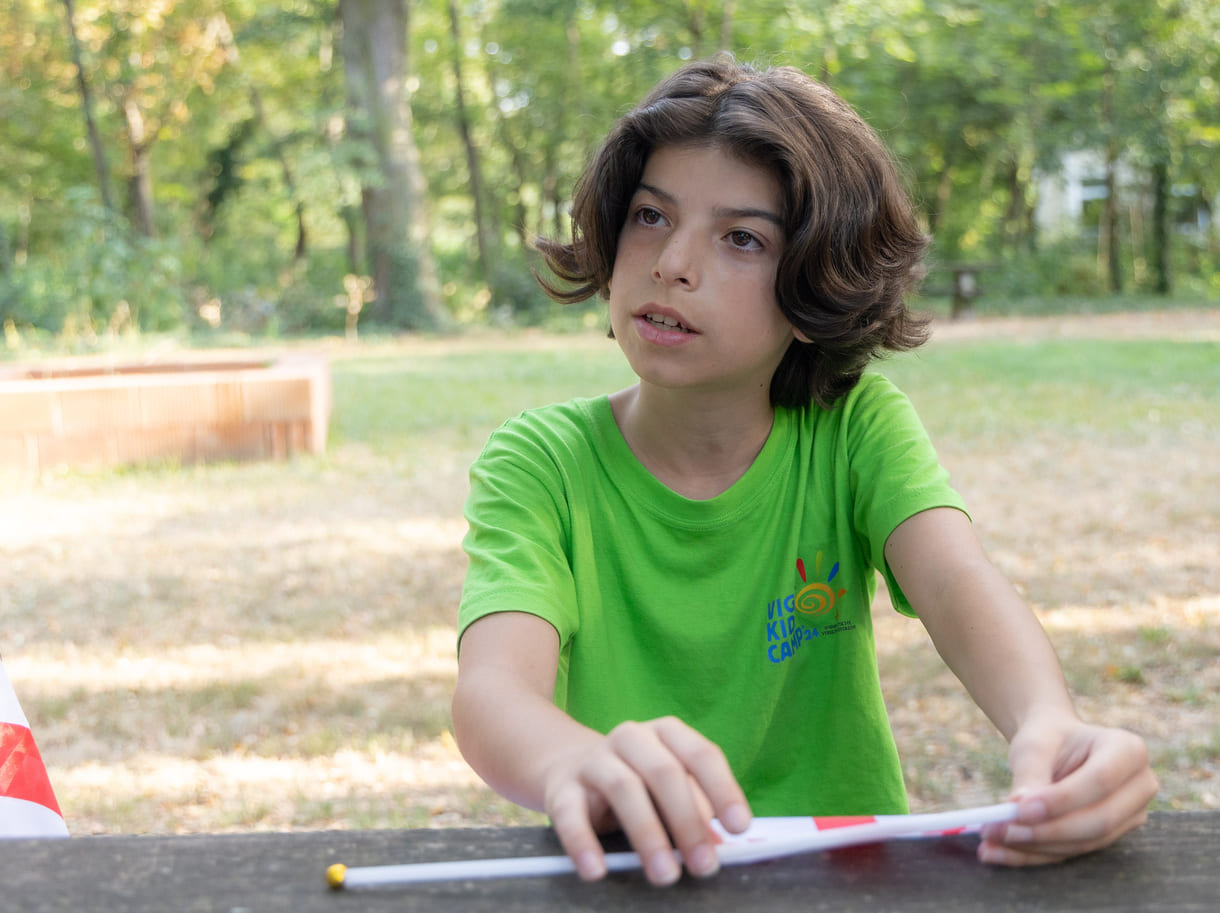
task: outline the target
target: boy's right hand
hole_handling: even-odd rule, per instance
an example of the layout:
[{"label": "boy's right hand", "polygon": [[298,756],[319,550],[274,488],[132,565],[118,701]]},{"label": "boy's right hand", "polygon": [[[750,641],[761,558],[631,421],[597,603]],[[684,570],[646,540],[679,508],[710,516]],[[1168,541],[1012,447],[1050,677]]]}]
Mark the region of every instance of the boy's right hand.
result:
[{"label": "boy's right hand", "polygon": [[599,834],[621,828],[643,861],[648,880],[661,886],[678,880],[682,871],[673,854],[676,846],[688,870],[695,876],[708,876],[720,867],[710,821],[716,816],[731,833],[742,833],[752,821],[748,803],[720,747],[688,725],[673,717],[621,724],[606,735],[583,725],[555,705],[554,695],[560,648],[557,632],[549,623],[529,613],[505,612],[487,616],[470,625],[462,636],[453,706],[454,731],[464,756],[487,783],[511,801],[547,813],[562,844],[585,880],[599,879],[607,872]]},{"label": "boy's right hand", "polygon": [[551,765],[545,777],[545,809],[564,848],[584,880],[597,880],[606,874],[605,857],[597,834],[621,828],[642,860],[647,879],[655,885],[670,885],[681,877],[681,867],[674,855],[675,845],[688,871],[697,878],[712,875],[720,868],[711,823],[714,816],[733,834],[746,830],[752,818],[748,803],[719,747],[680,720],[670,717],[644,722],[625,722],[597,742],[564,756]]}]

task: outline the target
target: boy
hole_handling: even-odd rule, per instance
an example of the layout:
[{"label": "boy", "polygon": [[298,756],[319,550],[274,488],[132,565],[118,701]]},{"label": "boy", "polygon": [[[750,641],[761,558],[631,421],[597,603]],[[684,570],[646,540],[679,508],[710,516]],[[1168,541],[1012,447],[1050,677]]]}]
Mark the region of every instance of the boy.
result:
[{"label": "boy", "polygon": [[1009,742],[1019,819],[986,830],[978,852],[984,861],[1016,865],[1058,860],[1105,845],[1142,822],[1156,785],[1142,741],[1128,732],[1087,725],[1076,716],[1055,655],[1034,616],[986,558],[908,400],[883,378],[863,373],[873,356],[922,343],[925,329],[904,307],[926,243],[891,160],[875,134],[832,92],[790,68],[759,73],[721,58],[681,68],[615,126],[576,190],[571,244],[543,240],[538,246],[563,284],[543,283],[557,300],[608,297],[612,331],[640,382],[623,391],[528,412],[497,430],[472,470],[466,548],[471,559],[460,611],[459,677],[453,704],[455,731],[466,760],[503,796],[548,813],[564,848],[587,880],[605,874],[597,832],[621,827],[657,885],[680,878],[674,846],[692,875],[707,876],[718,868],[709,819],[740,833],[752,815],[901,813],[907,810],[902,775],[878,684],[870,610],[877,572],[884,574],[896,608],[922,620],[944,658]]}]

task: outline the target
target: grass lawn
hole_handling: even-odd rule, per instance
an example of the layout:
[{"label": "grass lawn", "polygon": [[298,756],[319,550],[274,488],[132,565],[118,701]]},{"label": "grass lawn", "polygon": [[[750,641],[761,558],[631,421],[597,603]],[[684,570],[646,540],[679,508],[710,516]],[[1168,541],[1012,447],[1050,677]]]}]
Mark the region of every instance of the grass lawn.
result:
[{"label": "grass lawn", "polygon": [[[529,823],[541,820],[496,798],[465,768],[449,734],[448,697],[455,673],[453,628],[464,563],[460,548],[467,467],[494,426],[526,407],[620,388],[633,380],[615,346],[600,335],[521,333],[436,340],[372,341],[331,347],[335,403],[328,454],[291,462],[53,472],[37,480],[1,475],[0,550],[0,647],[74,833],[112,833]],[[1083,713],[1092,719],[1133,727],[1148,738],[1163,786],[1158,808],[1220,808],[1220,373],[1220,313],[1182,310],[1164,314],[979,320],[940,327],[929,346],[881,365],[915,400],[992,556],[1034,606],[1056,645]],[[942,665],[918,623],[897,617],[883,597],[876,606],[879,662],[915,810],[942,808],[1002,797],[1007,784],[1003,744]]]}]

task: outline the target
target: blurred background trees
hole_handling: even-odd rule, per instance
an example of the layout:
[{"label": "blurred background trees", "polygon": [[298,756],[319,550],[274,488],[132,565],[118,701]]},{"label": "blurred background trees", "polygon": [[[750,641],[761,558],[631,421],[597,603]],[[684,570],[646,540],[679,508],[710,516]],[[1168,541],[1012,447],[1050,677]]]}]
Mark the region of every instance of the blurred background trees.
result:
[{"label": "blurred background trees", "polygon": [[[795,65],[835,86],[880,131],[902,159],[934,243],[934,265],[985,263],[988,295],[1005,300],[1128,293],[1220,298],[1220,7],[1211,0],[810,0],[270,0],[0,0],[0,318],[10,342],[45,334],[85,341],[107,333],[176,330],[248,333],[338,332],[354,323],[386,329],[437,329],[458,324],[538,321],[554,311],[532,282],[529,236],[564,232],[571,184],[612,119],[679,63],[727,49],[748,62]],[[354,276],[370,293],[352,298]]]}]

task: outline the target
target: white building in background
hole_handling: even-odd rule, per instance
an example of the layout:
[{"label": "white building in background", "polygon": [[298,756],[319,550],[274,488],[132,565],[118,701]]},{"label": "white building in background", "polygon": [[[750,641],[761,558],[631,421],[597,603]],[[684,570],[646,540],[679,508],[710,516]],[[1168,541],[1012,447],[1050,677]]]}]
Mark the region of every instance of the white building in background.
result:
[{"label": "white building in background", "polygon": [[[1105,159],[1100,153],[1093,151],[1074,151],[1061,156],[1061,170],[1057,173],[1040,173],[1037,179],[1037,191],[1034,220],[1040,238],[1049,239],[1080,234],[1095,226],[1097,221],[1096,214],[1090,210],[1099,209],[1108,194],[1105,179]],[[1121,194],[1131,186],[1131,171],[1120,165],[1119,180]]]},{"label": "white building in background", "polygon": [[[1105,178],[1105,158],[1099,151],[1076,151],[1063,154],[1061,161],[1062,169],[1056,173],[1040,173],[1037,178],[1037,193],[1034,218],[1039,238],[1050,240],[1066,236],[1095,233],[1099,221],[1101,208],[1108,195]],[[1215,201],[1210,209],[1195,186],[1177,185],[1170,190],[1174,200],[1171,216],[1177,232],[1206,234],[1210,226],[1212,215],[1220,201]],[[1128,207],[1139,202],[1146,218],[1151,218],[1152,196],[1147,174],[1120,161],[1117,174],[1121,206]]]}]

